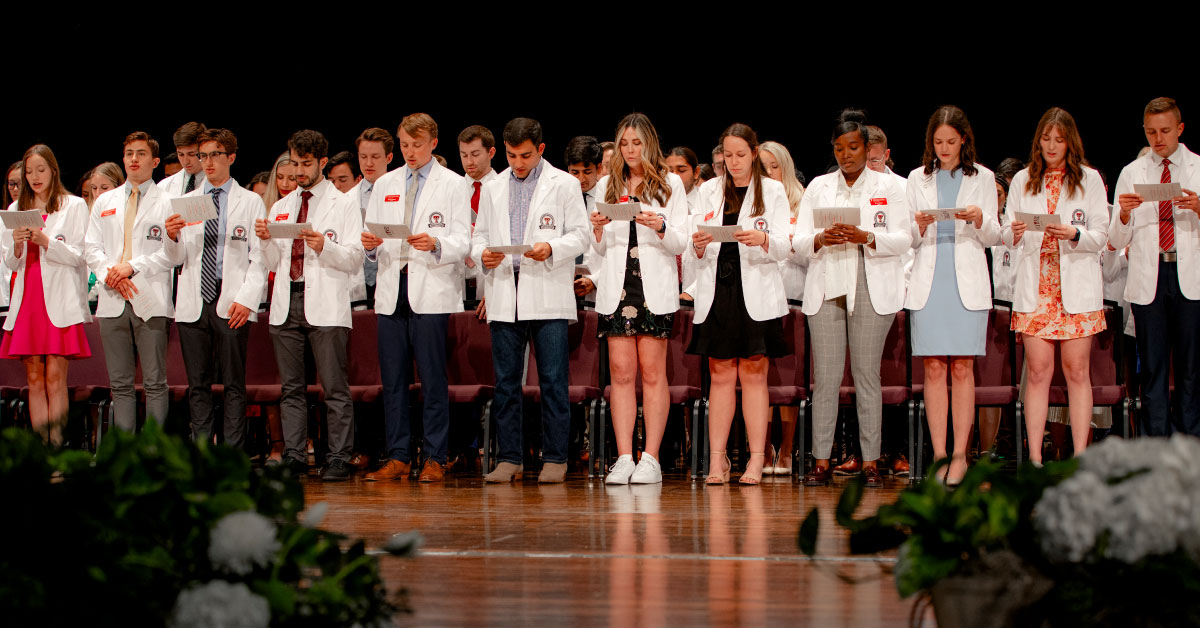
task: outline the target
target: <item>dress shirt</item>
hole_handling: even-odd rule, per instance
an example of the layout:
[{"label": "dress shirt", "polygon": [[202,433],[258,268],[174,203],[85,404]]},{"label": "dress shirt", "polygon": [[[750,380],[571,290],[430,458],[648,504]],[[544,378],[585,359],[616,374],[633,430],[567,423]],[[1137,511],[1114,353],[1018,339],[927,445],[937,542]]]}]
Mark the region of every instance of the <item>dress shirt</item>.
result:
[{"label": "dress shirt", "polygon": [[[141,202],[146,196],[150,188],[155,183],[149,179],[148,180],[139,185],[138,184],[139,195],[138,206],[140,211],[141,206]],[[123,200],[127,205],[132,188],[132,181],[127,180],[123,186],[124,190]]]},{"label": "dress shirt", "polygon": [[[219,280],[223,275],[223,259],[228,213],[227,207],[230,202],[230,194],[233,180],[231,176],[222,186],[216,186],[220,191],[215,194],[221,198],[214,197],[214,201],[219,200],[218,207],[218,217],[216,259],[215,274]],[[202,188],[204,194],[210,194],[214,188],[205,178]]]},{"label": "dress shirt", "polygon": [[[510,173],[509,184],[509,208],[511,245],[519,245],[524,243],[528,214],[533,195],[544,164],[542,159],[537,164],[523,180],[516,177],[515,172]],[[519,271],[522,255],[516,254],[511,256],[514,267]]]}]

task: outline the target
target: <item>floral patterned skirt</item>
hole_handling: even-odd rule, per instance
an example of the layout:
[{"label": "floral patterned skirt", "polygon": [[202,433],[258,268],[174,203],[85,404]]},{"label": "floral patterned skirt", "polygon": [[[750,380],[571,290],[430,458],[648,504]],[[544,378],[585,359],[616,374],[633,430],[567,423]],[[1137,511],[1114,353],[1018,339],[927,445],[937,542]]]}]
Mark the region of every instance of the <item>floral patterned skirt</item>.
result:
[{"label": "floral patterned skirt", "polygon": [[659,315],[653,314],[648,308],[644,301],[638,305],[622,300],[613,314],[609,315],[600,314],[598,318],[598,337],[615,336],[650,336],[664,339],[669,338],[672,330],[674,313]]},{"label": "floral patterned skirt", "polygon": [[1048,340],[1066,340],[1091,336],[1107,329],[1103,310],[1071,314],[1063,308],[1058,242],[1046,238],[1051,244],[1040,251],[1040,269],[1038,303],[1034,311],[1029,313],[1013,312],[1011,326],[1012,331]]}]

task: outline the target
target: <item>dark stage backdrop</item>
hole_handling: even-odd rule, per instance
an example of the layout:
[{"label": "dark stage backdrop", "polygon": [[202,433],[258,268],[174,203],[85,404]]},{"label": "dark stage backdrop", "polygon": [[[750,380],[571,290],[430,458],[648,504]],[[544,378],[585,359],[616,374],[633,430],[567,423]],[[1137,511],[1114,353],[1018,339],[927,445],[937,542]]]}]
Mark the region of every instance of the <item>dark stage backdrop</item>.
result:
[{"label": "dark stage backdrop", "polygon": [[[955,70],[897,49],[893,58],[882,58],[869,42],[860,46],[875,58],[869,62],[814,40],[784,62],[758,51],[697,39],[659,46],[634,37],[630,44],[639,64],[620,63],[610,50],[577,55],[576,40],[542,24],[540,38],[515,42],[501,31],[466,46],[447,28],[422,38],[400,34],[388,50],[371,49],[349,36],[324,49],[303,43],[310,30],[263,44],[259,27],[222,31],[224,38],[199,37],[200,45],[181,33],[155,49],[122,46],[93,21],[64,25],[65,59],[55,66],[61,83],[8,99],[0,157],[7,166],[34,142],[48,143],[57,154],[67,185],[73,188],[81,173],[108,159],[119,163],[123,136],[143,129],[163,143],[163,156],[173,150],[170,137],[177,126],[192,119],[235,131],[241,146],[232,173],[241,182],[270,167],[293,131],[312,127],[328,136],[332,153],[353,149],[353,140],[364,127],[379,126],[393,132],[403,115],[423,110],[437,119],[441,136],[437,151],[459,172],[456,133],[469,124],[484,124],[499,136],[505,122],[515,116],[532,116],[543,123],[548,161],[561,168],[564,144],[574,135],[595,135],[602,141],[614,139],[614,126],[626,112],[644,111],[656,125],[665,149],[679,144],[693,148],[705,163],[722,130],[733,121],[749,123],[762,139],[784,143],[809,181],[832,165],[829,130],[841,107],[858,106],[888,134],[897,172],[904,175],[919,164],[927,119],[939,104],[962,106],[975,129],[981,162],[992,168],[1007,156],[1027,159],[1036,121],[1049,106],[1063,106],[1077,118],[1088,159],[1114,183],[1119,171],[1146,143],[1140,127],[1142,107],[1153,97],[1169,94],[1179,100],[1186,120],[1200,113],[1194,85],[1152,76],[1116,90],[1110,79],[1118,62],[1096,59],[1067,72],[1023,72],[1022,76],[976,57],[954,63]],[[187,67],[173,60],[186,50],[192,60]],[[506,168],[502,145],[492,167]],[[22,61],[9,67],[22,73],[28,66]],[[361,70],[368,61],[377,71]],[[398,149],[393,168],[402,164]]]}]

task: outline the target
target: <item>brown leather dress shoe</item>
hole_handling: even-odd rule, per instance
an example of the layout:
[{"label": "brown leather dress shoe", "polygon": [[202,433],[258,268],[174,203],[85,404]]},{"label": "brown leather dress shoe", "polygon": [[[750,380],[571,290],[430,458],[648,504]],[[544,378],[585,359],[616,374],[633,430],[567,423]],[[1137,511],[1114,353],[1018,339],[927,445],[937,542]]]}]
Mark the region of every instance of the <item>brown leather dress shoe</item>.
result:
[{"label": "brown leather dress shoe", "polygon": [[828,467],[820,466],[815,466],[803,477],[803,482],[805,486],[828,486],[831,477],[831,474]]},{"label": "brown leather dress shoe", "polygon": [[856,475],[861,472],[862,468],[861,461],[857,456],[851,455],[846,458],[842,463],[832,468],[832,474],[840,476],[849,476]]},{"label": "brown leather dress shoe", "polygon": [[906,457],[902,453],[894,459],[892,466],[892,474],[898,476],[910,476],[910,465]]},{"label": "brown leather dress shoe", "polygon": [[363,470],[369,467],[371,461],[370,456],[359,453],[355,453],[350,457],[349,464],[357,471]]},{"label": "brown leather dress shoe", "polygon": [[883,479],[876,464],[864,467],[863,471],[866,481],[866,486],[872,488],[883,488]]},{"label": "brown leather dress shoe", "polygon": [[442,465],[433,460],[427,460],[419,477],[420,482],[425,483],[440,482],[444,480],[445,475],[445,471]]},{"label": "brown leather dress shoe", "polygon": [[398,480],[402,481],[408,479],[411,471],[411,465],[391,458],[384,466],[377,470],[366,475],[365,479],[369,481],[394,480]]}]

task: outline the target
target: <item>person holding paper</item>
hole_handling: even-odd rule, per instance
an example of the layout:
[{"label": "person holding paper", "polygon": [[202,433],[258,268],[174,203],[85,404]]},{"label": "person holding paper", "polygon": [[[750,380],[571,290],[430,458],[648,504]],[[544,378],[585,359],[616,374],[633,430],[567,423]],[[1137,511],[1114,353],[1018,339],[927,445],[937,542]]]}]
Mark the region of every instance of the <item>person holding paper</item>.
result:
[{"label": "person holding paper", "polygon": [[15,272],[16,279],[0,345],[0,358],[22,360],[27,376],[31,428],[45,441],[56,447],[61,446],[69,407],[67,380],[68,360],[92,357],[82,323],[91,320],[86,298],[87,272],[83,259],[83,245],[88,222],[88,210],[84,199],[69,194],[61,182],[60,170],[53,152],[44,143],[28,148],[23,157],[17,199],[7,208],[11,211],[41,210],[34,215],[43,228],[4,229],[0,244],[4,252],[5,267]]},{"label": "person holding paper", "polygon": [[[303,129],[293,134],[287,143],[299,188],[270,208],[270,220],[254,221],[265,268],[276,271],[270,317],[270,330],[282,386],[281,409],[285,445],[284,460],[297,476],[307,472],[307,408],[304,357],[306,344],[311,348],[319,380],[325,393],[329,439],[329,463],[322,477],[326,481],[343,481],[351,478],[350,460],[353,432],[353,406],[347,378],[347,343],[351,320],[349,282],[362,264],[362,216],[355,199],[339,192],[320,174],[328,158],[328,142],[320,132]],[[269,224],[307,224],[296,239],[272,238]]]},{"label": "person holding paper", "polygon": [[[362,178],[355,187],[347,193],[357,200],[365,222],[367,209],[374,190],[375,182],[388,173],[388,166],[393,161],[394,139],[390,132],[382,128],[372,127],[363,131],[356,140],[357,159]],[[366,257],[363,262],[363,280],[365,287],[364,299],[373,300],[376,288],[378,266],[377,261]]]},{"label": "person holding paper", "polygon": [[212,433],[214,418],[212,387],[219,373],[224,397],[223,442],[238,449],[245,447],[247,427],[245,408],[245,373],[250,324],[257,320],[257,311],[265,290],[266,278],[261,249],[251,241],[252,226],[266,211],[259,196],[239,186],[229,173],[239,148],[235,134],[226,129],[205,129],[197,139],[197,158],[203,166],[202,185],[183,197],[189,199],[211,199],[217,214],[211,219],[186,224],[177,212],[168,218],[166,248],[174,263],[182,265],[176,301],[176,320],[187,377],[192,438],[206,441]]},{"label": "person holding paper", "polygon": [[[737,400],[736,385],[741,382],[742,408],[751,456],[739,480],[740,484],[759,484],[764,466],[766,435],[769,413],[767,378],[769,358],[788,354],[788,345],[783,333],[782,317],[788,314],[780,263],[789,254],[790,214],[784,185],[768,177],[762,164],[757,136],[749,126],[738,123],[726,128],[721,137],[725,174],[702,184],[697,230],[692,233],[692,254],[697,258],[694,333],[687,352],[708,357],[711,380],[709,434],[711,448],[707,484],[728,483],[731,464],[725,452]],[[712,246],[714,236],[700,227],[717,226],[737,227],[734,241]]]},{"label": "person holding paper", "polygon": [[[1128,247],[1128,278],[1124,291],[1125,300],[1131,301],[1143,388],[1143,432],[1153,436],[1166,436],[1177,430],[1200,437],[1200,220],[1200,203],[1196,191],[1200,190],[1200,158],[1179,141],[1184,127],[1178,105],[1170,98],[1155,98],[1144,108],[1143,128],[1151,150],[1122,169],[1114,192],[1116,206],[1109,232],[1109,245],[1118,250]],[[1170,183],[1182,185],[1180,195],[1165,201],[1148,201],[1136,192],[1135,185]],[[1180,416],[1172,418],[1169,388],[1172,359]]]},{"label": "person holding paper", "polygon": [[[910,217],[903,190],[893,177],[867,168],[869,134],[863,112],[845,109],[834,125],[831,142],[839,171],[814,178],[807,189],[798,214],[792,250],[810,257],[802,308],[809,324],[813,357],[813,468],[804,478],[805,486],[827,485],[831,477],[830,460],[836,424],[839,392],[848,344],[855,392],[863,473],[868,487],[883,486],[877,463],[881,453],[882,406],[880,367],[884,344],[897,311],[902,307],[905,293],[903,254],[911,248]],[[857,226],[838,222],[825,229],[813,223],[816,208],[857,208]]]},{"label": "person holding paper", "polygon": [[361,233],[361,242],[368,258],[378,260],[378,279],[375,302],[388,460],[381,468],[367,475],[366,480],[407,480],[416,448],[411,446],[409,389],[414,361],[422,386],[423,406],[424,464],[418,479],[424,483],[443,481],[448,458],[449,406],[446,355],[446,336],[450,313],[463,311],[463,283],[460,265],[469,248],[470,202],[460,176],[438,165],[432,157],[438,141],[438,127],[432,116],[419,112],[403,118],[396,133],[405,166],[377,179],[367,211],[367,223],[406,225],[413,234],[405,240],[381,238],[367,230]]},{"label": "person holding paper", "polygon": [[[907,178],[907,201],[912,217],[912,244],[915,255],[905,307],[911,311],[912,355],[922,357],[925,376],[925,402],[935,461],[946,457],[948,407],[952,405],[954,428],[954,456],[939,478],[948,485],[958,485],[967,469],[966,455],[975,415],[973,357],[985,354],[987,323],[992,300],[985,250],[999,241],[994,173],[977,163],[974,133],[962,109],[948,104],[937,109],[927,125],[923,165],[913,170]],[[926,210],[943,208],[956,209],[952,220],[939,220]],[[951,380],[952,402],[947,387],[947,373]]]},{"label": "person holding paper", "polygon": [[202,185],[204,178],[203,165],[197,157],[199,149],[199,137],[205,132],[206,128],[204,124],[192,121],[183,125],[176,130],[172,138],[176,149],[176,154],[181,170],[161,180],[157,185],[170,198],[181,197],[197,189]]},{"label": "person holding paper", "polygon": [[140,362],[146,399],[146,417],[164,424],[170,403],[165,364],[170,322],[175,312],[170,290],[175,266],[163,246],[168,216],[172,214],[168,194],[154,184],[151,175],[158,163],[159,143],[145,132],[133,132],[125,138],[123,160],[126,176],[125,185],[100,195],[93,204],[86,239],[86,263],[100,283],[97,311],[113,401],[115,426],[132,432],[137,426],[136,368]]},{"label": "person holding paper", "polygon": [[[482,270],[488,302],[486,312],[491,332],[496,386],[492,412],[498,428],[498,466],[484,478],[489,482],[508,482],[523,476],[522,379],[525,369],[525,346],[532,339],[542,396],[543,465],[538,482],[558,483],[565,480],[569,426],[567,325],[578,317],[572,283],[576,257],[587,248],[587,217],[578,180],[543,160],[542,126],[535,119],[515,118],[504,127],[503,140],[510,168],[482,187],[477,221],[472,239],[471,257]],[[517,256],[490,250],[490,246],[530,245],[533,249]]]},{"label": "person holding paper", "polygon": [[[612,392],[610,400],[618,457],[605,479],[608,484],[649,484],[663,481],[658,456],[668,416],[670,402],[666,374],[667,341],[672,331],[673,314],[679,309],[679,285],[676,258],[687,247],[688,209],[686,191],[680,178],[668,170],[655,128],[644,114],[633,113],[620,120],[616,133],[617,158],[609,166],[609,174],[598,181],[594,195],[605,204],[637,203],[641,211],[631,221],[613,221],[594,210],[590,215],[592,229],[589,241],[599,267],[593,271],[597,289],[596,310],[599,315],[598,336],[607,339]],[[633,455],[633,434],[637,416],[636,377],[641,370],[646,446],[635,466]]]},{"label": "person holding paper", "polygon": [[[1103,308],[1103,286],[1100,253],[1108,241],[1108,212],[1103,183],[1097,171],[1085,165],[1082,143],[1073,116],[1057,106],[1047,111],[1039,122],[1032,143],[1029,165],[1013,177],[1006,206],[1007,224],[1002,227],[1002,241],[1017,248],[1012,310],[1012,330],[1022,334],[1027,375],[1024,402],[1031,461],[1040,465],[1051,381],[1054,371],[1055,342],[1059,344],[1062,366],[1068,389],[1070,421],[1075,453],[1082,452],[1088,443],[1092,411],[1090,368],[1091,337],[1107,328]],[[1027,223],[1016,218],[1019,213],[1056,215],[1062,219],[1056,224],[1046,224],[1044,233],[1029,229]]]}]

